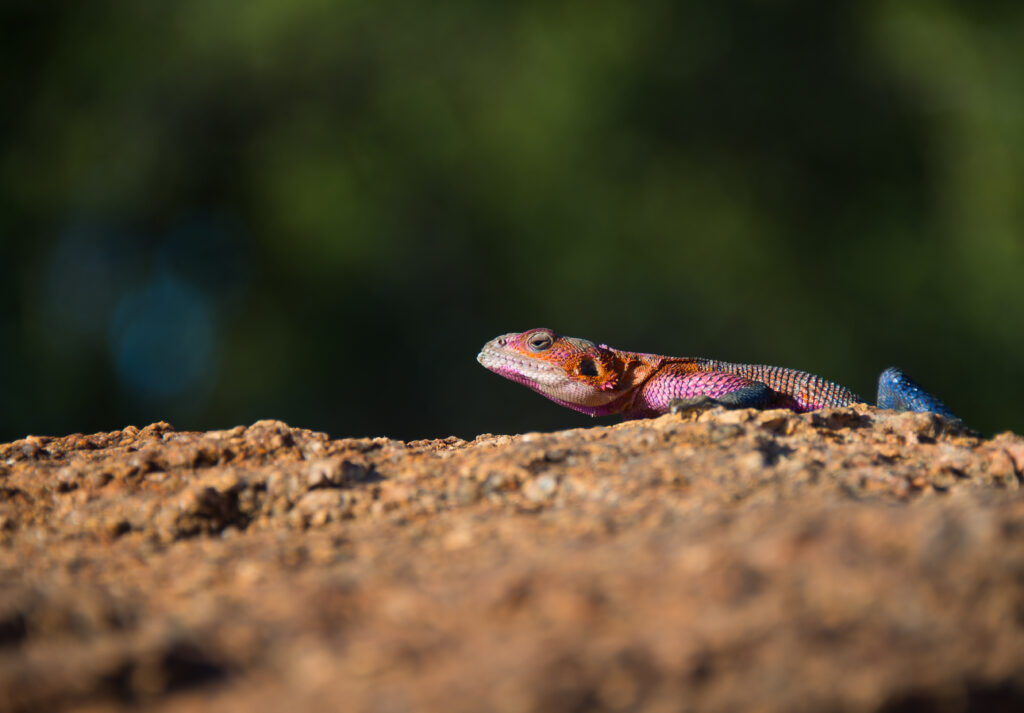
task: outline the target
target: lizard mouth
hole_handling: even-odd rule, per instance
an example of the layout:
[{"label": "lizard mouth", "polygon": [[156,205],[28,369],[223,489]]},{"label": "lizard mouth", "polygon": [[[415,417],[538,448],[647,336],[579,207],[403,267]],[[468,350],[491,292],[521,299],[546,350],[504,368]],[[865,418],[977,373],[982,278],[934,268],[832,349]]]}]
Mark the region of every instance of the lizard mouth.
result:
[{"label": "lizard mouth", "polygon": [[509,380],[523,385],[564,406],[580,410],[602,406],[611,402],[620,397],[621,393],[615,391],[603,392],[582,381],[573,378],[560,366],[546,362],[542,359],[525,356],[514,350],[497,344],[498,339],[485,344],[477,357],[477,361],[487,369]]},{"label": "lizard mouth", "polygon": [[477,356],[477,361],[487,369],[503,377],[515,382],[540,390],[545,386],[553,387],[563,383],[567,380],[563,371],[559,368],[541,361],[524,357],[512,350],[487,343]]}]

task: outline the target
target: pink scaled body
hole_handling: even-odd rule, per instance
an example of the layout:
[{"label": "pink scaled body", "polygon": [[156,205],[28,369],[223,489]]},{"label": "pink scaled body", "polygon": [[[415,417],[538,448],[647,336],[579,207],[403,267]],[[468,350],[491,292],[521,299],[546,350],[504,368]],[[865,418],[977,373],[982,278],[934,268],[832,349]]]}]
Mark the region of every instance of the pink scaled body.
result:
[{"label": "pink scaled body", "polygon": [[559,404],[590,415],[620,414],[625,418],[644,418],[666,413],[674,400],[695,401],[703,399],[735,407],[786,408],[802,412],[826,407],[847,405],[860,399],[846,388],[806,372],[771,366],[732,363],[700,358],[672,357],[618,350],[582,339],[559,335],[551,330],[542,328],[500,336],[487,343],[477,357],[479,362],[491,371],[534,390]]}]

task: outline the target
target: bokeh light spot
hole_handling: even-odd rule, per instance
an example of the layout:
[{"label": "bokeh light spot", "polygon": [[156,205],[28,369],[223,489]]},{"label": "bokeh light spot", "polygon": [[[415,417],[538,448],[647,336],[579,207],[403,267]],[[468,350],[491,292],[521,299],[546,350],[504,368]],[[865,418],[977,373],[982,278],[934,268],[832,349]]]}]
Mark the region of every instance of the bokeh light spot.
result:
[{"label": "bokeh light spot", "polygon": [[199,290],[174,277],[164,276],[124,296],[116,310],[111,332],[111,347],[119,381],[139,398],[161,400],[182,395],[201,384],[212,375],[215,347],[212,315],[207,299]]}]

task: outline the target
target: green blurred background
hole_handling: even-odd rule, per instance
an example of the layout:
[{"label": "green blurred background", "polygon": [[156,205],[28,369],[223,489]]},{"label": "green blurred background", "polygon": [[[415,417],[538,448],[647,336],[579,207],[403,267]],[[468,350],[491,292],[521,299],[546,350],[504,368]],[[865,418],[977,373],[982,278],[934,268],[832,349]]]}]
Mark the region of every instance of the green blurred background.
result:
[{"label": "green blurred background", "polygon": [[746,2],[347,2],[320,0],[7,2],[0,9],[2,104],[0,119],[0,335],[0,438],[106,430],[164,419],[181,429],[209,429],[274,417],[339,436],[427,437],[549,429],[592,422],[482,370],[474,358],[482,343],[500,333],[541,326],[635,350],[781,364],[816,371],[873,398],[875,377],[888,364],[902,365],[978,429],[1024,431],[1024,278],[1024,5],[1019,3],[750,1]]}]

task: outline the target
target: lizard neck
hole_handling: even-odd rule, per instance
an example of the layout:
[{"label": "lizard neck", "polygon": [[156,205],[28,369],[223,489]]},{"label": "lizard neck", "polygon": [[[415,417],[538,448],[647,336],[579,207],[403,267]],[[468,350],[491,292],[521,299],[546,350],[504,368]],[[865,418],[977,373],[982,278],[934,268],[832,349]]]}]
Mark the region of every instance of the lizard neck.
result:
[{"label": "lizard neck", "polygon": [[643,403],[643,391],[645,386],[671,365],[688,363],[692,360],[663,356],[654,354],[609,350],[614,353],[622,392],[622,396],[607,405],[596,415],[613,414],[620,414],[627,418],[635,418],[639,414],[645,416],[656,415],[648,410]]},{"label": "lizard neck", "polygon": [[628,398],[623,400],[618,409],[624,419],[645,418],[653,417],[665,413],[664,406],[651,403],[650,387],[655,384],[663,386],[662,381],[683,378],[693,373],[707,369],[708,359],[681,357],[670,357],[647,354],[635,354],[644,363],[645,368],[637,370]]}]

